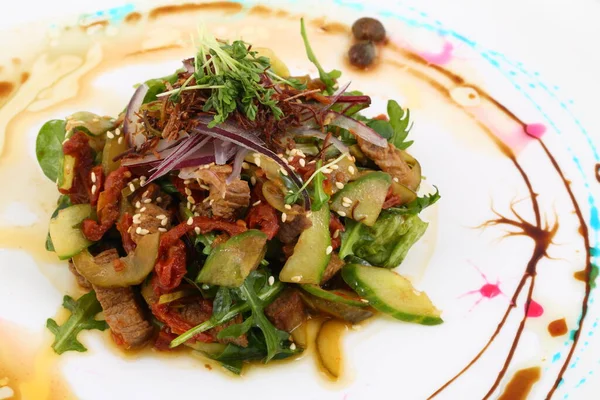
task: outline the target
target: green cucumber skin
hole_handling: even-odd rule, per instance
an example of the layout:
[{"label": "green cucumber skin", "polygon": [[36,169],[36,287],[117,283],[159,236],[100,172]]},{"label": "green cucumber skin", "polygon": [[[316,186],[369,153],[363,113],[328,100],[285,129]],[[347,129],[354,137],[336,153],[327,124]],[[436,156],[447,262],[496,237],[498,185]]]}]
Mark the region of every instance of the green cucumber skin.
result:
[{"label": "green cucumber skin", "polygon": [[429,326],[438,325],[444,322],[441,317],[409,314],[398,310],[390,306],[380,299],[373,290],[368,288],[362,284],[356,273],[355,265],[350,264],[342,268],[342,276],[345,282],[360,296],[368,300],[371,306],[381,312],[389,315],[401,321],[416,323]]},{"label": "green cucumber skin", "polygon": [[345,298],[334,293],[325,290],[315,285],[309,284],[301,284],[300,287],[307,292],[317,297],[323,298],[323,299],[348,305],[358,307],[368,307],[369,303],[359,301]]}]

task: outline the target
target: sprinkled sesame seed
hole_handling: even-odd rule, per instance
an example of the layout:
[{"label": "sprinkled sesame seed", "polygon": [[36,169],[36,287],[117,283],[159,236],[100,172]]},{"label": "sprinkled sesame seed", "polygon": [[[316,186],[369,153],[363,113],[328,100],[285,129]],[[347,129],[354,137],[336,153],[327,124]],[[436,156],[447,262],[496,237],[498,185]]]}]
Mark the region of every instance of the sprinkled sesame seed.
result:
[{"label": "sprinkled sesame seed", "polygon": [[167,229],[162,227],[159,227],[158,230],[160,232],[167,232]]},{"label": "sprinkled sesame seed", "polygon": [[286,205],[285,203],[284,208],[290,210],[292,209],[291,205],[287,204]]},{"label": "sprinkled sesame seed", "polygon": [[288,176],[288,173],[285,169],[281,168],[280,167],[280,171],[284,176]]},{"label": "sprinkled sesame seed", "polygon": [[333,165],[332,165],[329,167],[333,170],[335,170],[339,169],[339,165],[335,164]]},{"label": "sprinkled sesame seed", "polygon": [[186,205],[186,208],[190,210],[192,209],[192,204],[188,201]]},{"label": "sprinkled sesame seed", "polygon": [[192,203],[190,204],[194,204],[196,203],[194,198],[192,196],[188,196],[187,198],[188,202]]},{"label": "sprinkled sesame seed", "polygon": [[118,128],[116,128],[114,132],[116,136],[120,136],[121,134],[121,130]]},{"label": "sprinkled sesame seed", "polygon": [[184,190],[186,195],[190,196],[192,193],[192,191],[188,188],[186,186],[185,190]]},{"label": "sprinkled sesame seed", "polygon": [[109,132],[107,132],[107,137],[110,139],[114,139],[114,137],[115,137],[113,133]]},{"label": "sprinkled sesame seed", "polygon": [[[141,214],[140,213],[136,213],[138,214],[133,215],[133,219],[137,219],[141,218]],[[140,211],[142,211],[141,209]]]},{"label": "sprinkled sesame seed", "polygon": [[124,174],[124,175],[126,178],[130,178],[132,175],[130,171],[126,171]]},{"label": "sprinkled sesame seed", "polygon": [[269,285],[272,286],[274,284],[275,280],[273,276],[269,276],[268,281]]},{"label": "sprinkled sesame seed", "polygon": [[201,233],[201,229],[199,227],[195,227],[194,230],[197,235],[200,235]]},{"label": "sprinkled sesame seed", "polygon": [[341,182],[336,182],[335,184],[337,188],[341,190],[342,189],[344,188],[344,184]]},{"label": "sprinkled sesame seed", "polygon": [[157,203],[161,203],[163,199],[161,198],[163,197],[157,197],[156,200]]},{"label": "sprinkled sesame seed", "polygon": [[261,166],[261,162],[260,158],[256,157],[255,156],[254,161],[255,165],[259,167]]},{"label": "sprinkled sesame seed", "polygon": [[334,239],[339,237],[340,231],[339,229],[336,229],[333,234],[332,236]]},{"label": "sprinkled sesame seed", "polygon": [[122,144],[123,142],[123,137],[121,137],[123,136],[119,137],[117,142],[119,143],[117,144]]},{"label": "sprinkled sesame seed", "polygon": [[142,229],[141,227],[137,227],[136,230],[136,234],[139,234],[137,235],[141,234]]},{"label": "sprinkled sesame seed", "polygon": [[242,169],[246,170],[250,168],[249,164],[247,162],[243,162],[242,165]]},{"label": "sprinkled sesame seed", "polygon": [[261,204],[261,200],[258,200],[251,205],[256,206],[260,204]]},{"label": "sprinkled sesame seed", "polygon": [[290,350],[296,350],[296,345],[295,343],[291,343],[290,348],[289,346]]},{"label": "sprinkled sesame seed", "polygon": [[147,229],[142,228],[140,232],[141,235],[147,235],[149,232],[149,230]]},{"label": "sprinkled sesame seed", "polygon": [[291,149],[289,152],[290,155],[293,156],[298,153],[298,149],[294,148],[295,149]]},{"label": "sprinkled sesame seed", "polygon": [[256,179],[253,175],[251,178],[251,183],[252,185],[256,185]]},{"label": "sprinkled sesame seed", "polygon": [[146,198],[148,199],[145,199],[144,198],[143,203],[147,204],[151,203],[152,199],[150,198]]},{"label": "sprinkled sesame seed", "polygon": [[291,280],[294,282],[300,282],[302,280],[302,276],[294,276],[290,278],[292,279]]},{"label": "sprinkled sesame seed", "polygon": [[293,165],[289,165],[289,167],[292,171],[296,171],[296,169]]},{"label": "sprinkled sesame seed", "polygon": [[299,158],[299,162],[300,166],[305,167],[306,163],[305,159],[301,158],[300,160]]},{"label": "sprinkled sesame seed", "polygon": [[353,166],[349,166],[348,169],[348,171],[352,176],[355,172],[355,168]]},{"label": "sprinkled sesame seed", "polygon": [[148,209],[146,207],[142,207],[140,210],[141,213],[142,211],[142,213],[146,211]]},{"label": "sprinkled sesame seed", "polygon": [[161,214],[159,215],[158,215],[154,218],[161,220],[168,218],[165,216],[167,215]]},{"label": "sprinkled sesame seed", "polygon": [[189,217],[187,221],[187,225],[190,225],[190,227],[193,223],[193,217]]},{"label": "sprinkled sesame seed", "polygon": [[337,212],[340,216],[345,217],[346,215],[347,214],[343,211],[339,211]]},{"label": "sprinkled sesame seed", "polygon": [[295,156],[291,156],[287,158],[287,162],[289,162],[293,161],[294,157]]},{"label": "sprinkled sesame seed", "polygon": [[297,155],[299,155],[299,156],[304,158],[305,157],[306,157],[305,153],[303,153],[303,151],[299,149],[297,151]]},{"label": "sprinkled sesame seed", "polygon": [[161,223],[162,226],[166,226],[168,223],[168,218],[167,220],[166,218],[162,220]]},{"label": "sprinkled sesame seed", "polygon": [[184,179],[184,184],[187,185],[188,185],[192,182],[191,179],[186,179],[185,181]]},{"label": "sprinkled sesame seed", "polygon": [[200,186],[201,188],[206,190],[210,190],[210,187],[208,185],[200,184]]},{"label": "sprinkled sesame seed", "polygon": [[366,299],[360,299],[361,302],[365,303],[369,303],[370,302]]},{"label": "sprinkled sesame seed", "polygon": [[209,285],[205,284],[203,284],[202,287],[203,290],[207,290],[209,289]]},{"label": "sprinkled sesame seed", "polygon": [[284,222],[286,222],[287,218],[287,214],[286,213],[282,213],[281,217],[281,221]]},{"label": "sprinkled sesame seed", "polygon": [[331,245],[327,247],[325,252],[326,252],[327,255],[331,254],[333,250],[333,248]]},{"label": "sprinkled sesame seed", "polygon": [[306,217],[310,218],[312,215],[312,211],[309,211],[306,213]]},{"label": "sprinkled sesame seed", "polygon": [[331,174],[332,172],[333,171],[329,168],[325,168],[321,171],[325,174]]},{"label": "sprinkled sesame seed", "polygon": [[135,185],[133,183],[129,183],[129,189],[133,192],[136,190]]},{"label": "sprinkled sesame seed", "polygon": [[142,197],[144,198],[149,196],[149,191],[147,190],[143,193]]},{"label": "sprinkled sesame seed", "polygon": [[94,184],[91,189],[91,192],[93,196],[97,190],[97,186]]},{"label": "sprinkled sesame seed", "polygon": [[209,202],[209,204],[211,207],[214,202],[214,199],[211,199]]},{"label": "sprinkled sesame seed", "polygon": [[92,183],[96,183],[97,178],[95,173],[93,172],[91,172],[91,179]]},{"label": "sprinkled sesame seed", "polygon": [[342,206],[345,208],[350,208],[352,205],[352,203],[350,203],[342,202]]},{"label": "sprinkled sesame seed", "polygon": [[193,212],[195,213],[193,214],[195,217],[199,217],[201,215],[197,212]]},{"label": "sprinkled sesame seed", "polygon": [[135,205],[136,208],[141,208],[141,204],[140,201],[137,201]]},{"label": "sprinkled sesame seed", "polygon": [[351,203],[353,201],[349,198],[344,196],[343,199],[342,197],[343,202],[347,202]]}]

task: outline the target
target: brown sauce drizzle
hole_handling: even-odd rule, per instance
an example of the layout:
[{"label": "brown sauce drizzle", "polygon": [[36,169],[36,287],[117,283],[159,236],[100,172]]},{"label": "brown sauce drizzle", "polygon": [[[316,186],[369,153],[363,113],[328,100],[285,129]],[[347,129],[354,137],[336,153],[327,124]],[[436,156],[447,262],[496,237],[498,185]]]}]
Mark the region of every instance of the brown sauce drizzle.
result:
[{"label": "brown sauce drizzle", "polygon": [[600,163],[597,163],[595,166],[595,175],[598,182],[600,182]]},{"label": "brown sauce drizzle", "polygon": [[582,270],[575,272],[573,275],[575,279],[584,282],[586,282],[587,279],[585,270]]},{"label": "brown sauce drizzle", "polygon": [[503,392],[497,400],[526,400],[533,386],[541,378],[541,371],[540,367],[532,367],[530,368],[518,370],[506,386]]},{"label": "brown sauce drizzle", "polygon": [[5,81],[1,81],[0,84],[0,98],[4,97],[8,97],[12,92],[14,89],[15,85],[11,82]]},{"label": "brown sauce drizzle", "polygon": [[567,326],[565,318],[561,318],[553,321],[549,324],[547,328],[549,333],[552,337],[556,337],[564,335],[568,332],[568,326]]},{"label": "brown sauce drizzle", "polygon": [[149,15],[149,19],[156,19],[165,16],[182,13],[206,10],[218,10],[222,11],[226,14],[234,14],[240,12],[243,8],[242,4],[233,2],[221,1],[222,2],[202,3],[185,3],[178,5],[172,5],[157,7],[150,11]]},{"label": "brown sauce drizzle", "polygon": [[130,24],[134,24],[140,21],[143,15],[138,12],[133,12],[128,14],[127,14],[125,18],[124,17],[125,22]]}]

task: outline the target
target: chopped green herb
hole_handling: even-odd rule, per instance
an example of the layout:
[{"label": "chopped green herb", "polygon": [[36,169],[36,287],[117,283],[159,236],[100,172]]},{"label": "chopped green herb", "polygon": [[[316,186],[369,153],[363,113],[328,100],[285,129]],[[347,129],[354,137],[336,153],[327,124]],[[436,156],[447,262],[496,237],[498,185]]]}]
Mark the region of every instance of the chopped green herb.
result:
[{"label": "chopped green herb", "polygon": [[403,110],[395,100],[388,101],[387,110],[391,126],[393,129],[393,136],[387,140],[399,149],[404,150],[410,146],[414,141],[405,141],[406,138],[412,127],[410,117],[410,111],[407,109]]},{"label": "chopped green herb", "polygon": [[315,65],[319,73],[319,77],[326,87],[326,91],[330,94],[334,94],[334,88],[336,84],[336,80],[341,76],[341,71],[337,70],[333,70],[328,73],[325,71],[317,59],[313,51],[308,38],[303,18],[301,18],[301,35],[303,39],[308,59]]}]

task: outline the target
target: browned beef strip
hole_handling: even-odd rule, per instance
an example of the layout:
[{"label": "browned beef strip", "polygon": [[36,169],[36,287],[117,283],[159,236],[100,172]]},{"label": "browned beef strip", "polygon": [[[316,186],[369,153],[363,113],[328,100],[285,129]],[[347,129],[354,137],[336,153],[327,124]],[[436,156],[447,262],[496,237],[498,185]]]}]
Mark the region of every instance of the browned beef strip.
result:
[{"label": "browned beef strip", "polygon": [[69,270],[72,272],[75,277],[78,284],[81,288],[88,290],[88,291],[92,289],[92,285],[88,282],[86,278],[81,275],[77,270],[71,260],[69,260],[68,267],[69,265]]},{"label": "browned beef strip", "polygon": [[[184,304],[179,310],[179,313],[182,318],[193,325],[198,325],[211,318],[211,313],[199,303],[197,302],[192,302]],[[236,338],[218,339],[217,338],[218,333],[227,327],[234,324],[243,323],[242,315],[237,315],[236,317],[226,323],[209,330],[206,333],[212,336],[216,340],[221,343],[232,343],[244,347],[248,347],[248,340],[246,334]]]},{"label": "browned beef strip", "polygon": [[277,237],[282,243],[287,244],[294,242],[303,231],[308,228],[312,226],[311,220],[303,213],[297,215],[291,220],[286,220],[286,222],[280,222],[279,225],[280,227],[278,232]]},{"label": "browned beef strip", "polygon": [[275,301],[265,308],[265,314],[274,325],[279,329],[287,332],[291,332],[306,320],[306,312],[304,304],[300,295],[296,289],[286,289]]},{"label": "browned beef strip", "polygon": [[[114,335],[121,339],[125,348],[137,348],[143,346],[152,336],[154,331],[153,327],[145,317],[144,312],[138,303],[131,287],[117,288],[104,288],[93,285],[93,287],[96,292],[96,296],[101,305],[104,312],[105,318]],[[104,252],[95,257],[96,263],[108,263],[118,258],[118,254],[115,248]]]},{"label": "browned beef strip", "polygon": [[345,264],[343,260],[339,258],[339,257],[336,253],[332,253],[330,260],[325,270],[322,278],[321,283],[322,284],[326,282],[334,276]]},{"label": "browned beef strip", "polygon": [[[233,168],[229,165],[213,165],[208,168],[199,169],[196,173],[198,180],[209,186],[209,192],[208,203],[211,208],[212,216],[228,219],[235,217],[236,211],[249,206],[250,196],[250,189],[247,182],[238,178],[227,184],[226,180]],[[205,209],[207,204],[204,204]]]},{"label": "browned beef strip", "polygon": [[387,147],[379,147],[358,137],[357,138],[358,143],[361,150],[365,155],[376,163],[380,167],[382,171],[389,173],[394,178],[398,178],[399,183],[406,185],[410,184],[411,170],[408,164],[404,160],[402,156],[402,150],[397,149],[393,144],[389,143]]},{"label": "browned beef strip", "polygon": [[[171,229],[171,221],[172,217],[170,212],[159,206],[152,203],[143,204],[142,207],[136,210],[138,218],[134,220],[130,234],[132,239],[136,244],[144,236],[137,233],[137,227],[148,231],[148,234],[159,232],[159,228]],[[159,216],[165,216],[167,221],[166,225],[162,225],[162,219],[156,218]],[[139,225],[135,223],[139,221]]]}]

